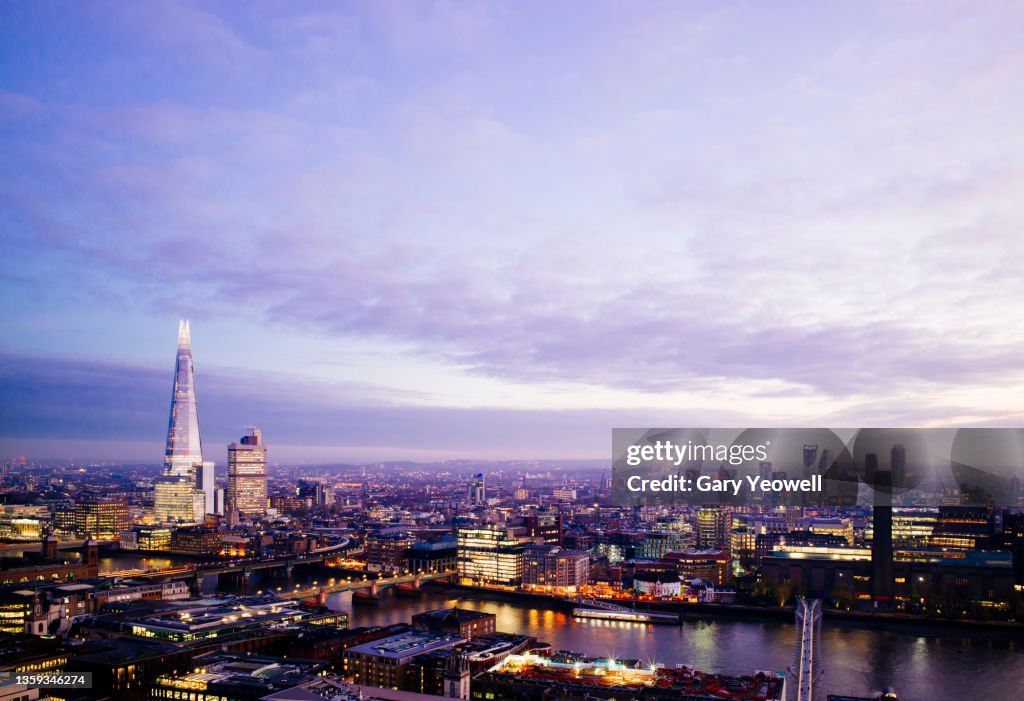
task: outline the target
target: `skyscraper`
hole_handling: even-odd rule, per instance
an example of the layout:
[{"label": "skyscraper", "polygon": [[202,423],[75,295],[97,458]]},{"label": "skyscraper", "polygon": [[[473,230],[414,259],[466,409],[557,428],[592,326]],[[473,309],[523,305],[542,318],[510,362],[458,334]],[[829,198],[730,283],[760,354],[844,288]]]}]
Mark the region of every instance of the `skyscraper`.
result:
[{"label": "skyscraper", "polygon": [[728,513],[717,507],[703,507],[698,511],[696,522],[697,547],[704,549],[723,549],[728,548],[730,526]]},{"label": "skyscraper", "polygon": [[803,444],[803,471],[802,478],[806,479],[815,474],[813,469],[818,460],[818,450],[819,446],[816,444]]},{"label": "skyscraper", "polygon": [[889,604],[893,595],[894,579],[893,566],[892,531],[893,510],[892,505],[892,475],[889,470],[878,470],[878,458],[876,453],[866,453],[865,458],[865,473],[873,476],[873,499],[872,522],[873,528],[872,551],[872,575],[871,579],[872,597],[876,603]]},{"label": "skyscraper", "polygon": [[906,473],[906,452],[904,444],[894,444],[891,449],[890,456],[890,468],[892,479],[892,487],[901,490],[905,487]]},{"label": "skyscraper", "polygon": [[267,509],[267,462],[266,447],[263,443],[260,428],[250,427],[246,435],[242,437],[238,443],[233,443],[228,446],[228,485],[226,499],[227,512],[232,517],[239,513],[251,518],[263,516]]},{"label": "skyscraper", "polygon": [[483,473],[477,473],[469,485],[468,494],[469,502],[474,505],[483,505],[486,501],[486,488],[485,477]]},{"label": "skyscraper", "polygon": [[194,368],[191,347],[189,323],[183,320],[179,324],[178,347],[164,462],[164,475],[169,476],[186,476],[194,479],[197,466],[203,463],[195,387]]},{"label": "skyscraper", "polygon": [[[189,323],[182,320],[179,324],[177,356],[164,461],[164,471],[154,487],[154,510],[157,518],[166,521],[201,521],[206,511],[213,511],[213,463],[203,463]],[[202,493],[202,507],[196,492]]]}]

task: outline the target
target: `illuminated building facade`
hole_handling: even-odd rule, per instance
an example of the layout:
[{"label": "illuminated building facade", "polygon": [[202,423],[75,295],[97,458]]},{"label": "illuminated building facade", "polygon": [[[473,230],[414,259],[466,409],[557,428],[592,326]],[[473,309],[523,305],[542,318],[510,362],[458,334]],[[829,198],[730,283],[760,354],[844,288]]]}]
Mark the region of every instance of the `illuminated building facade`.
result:
[{"label": "illuminated building facade", "polygon": [[729,547],[729,514],[720,508],[706,507],[698,511],[696,522],[697,547],[706,549],[710,548],[725,549]]},{"label": "illuminated building facade", "polygon": [[517,586],[522,582],[524,547],[504,529],[480,527],[459,528],[457,539],[458,555],[458,572],[460,580],[466,583],[491,584],[503,586]]},{"label": "illuminated building facade", "polygon": [[486,480],[483,473],[477,473],[473,478],[468,489],[468,500],[473,505],[482,505],[486,503]]},{"label": "illuminated building facade", "polygon": [[[163,477],[154,485],[154,511],[157,518],[164,521],[199,522],[213,507],[213,465],[205,466],[202,453],[189,324],[186,320],[179,323],[178,347],[164,461]],[[193,496],[194,491],[202,495],[202,507],[197,510],[200,501]],[[183,485],[187,485],[190,493],[185,495]],[[208,493],[203,491],[204,486],[210,488]]]},{"label": "illuminated building facade", "polygon": [[930,545],[934,548],[962,551],[985,548],[991,545],[993,530],[989,509],[984,506],[956,506],[940,506]]},{"label": "illuminated building facade", "polygon": [[268,503],[267,492],[267,450],[262,440],[260,428],[251,427],[238,443],[232,443],[228,448],[228,485],[226,497],[226,505],[229,512],[241,514],[249,518],[257,518],[265,515]]},{"label": "illuminated building facade", "polygon": [[822,534],[838,536],[845,540],[850,545],[854,545],[854,528],[850,518],[811,518],[801,519],[797,525],[801,528],[813,534]]},{"label": "illuminated building facade", "polygon": [[408,553],[415,541],[410,536],[399,534],[384,534],[376,533],[367,536],[364,547],[366,554],[367,570],[386,573],[400,572],[408,567]]},{"label": "illuminated building facade", "polygon": [[682,551],[671,552],[661,558],[661,562],[671,564],[682,577],[688,580],[696,578],[716,586],[721,586],[732,580],[731,557],[727,550],[709,549],[702,550],[691,549]]},{"label": "illuminated building facade", "polygon": [[158,522],[181,523],[191,523],[196,521],[194,495],[195,491],[193,482],[186,477],[174,476],[164,476],[157,479],[154,483],[154,516]]},{"label": "illuminated building facade", "polygon": [[588,583],[590,557],[586,551],[567,550],[554,546],[535,546],[524,548],[523,567],[523,586],[557,589],[570,592],[574,592]]},{"label": "illuminated building facade", "polygon": [[86,500],[75,503],[75,531],[81,535],[90,535],[94,538],[101,540],[112,540],[120,537],[121,532],[131,526],[126,501]]}]

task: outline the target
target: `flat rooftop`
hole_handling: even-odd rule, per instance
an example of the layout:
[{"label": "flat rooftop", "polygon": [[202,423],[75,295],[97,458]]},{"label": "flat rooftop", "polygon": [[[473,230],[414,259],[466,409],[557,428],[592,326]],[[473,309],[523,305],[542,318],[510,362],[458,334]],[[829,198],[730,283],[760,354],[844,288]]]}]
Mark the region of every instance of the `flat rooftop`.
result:
[{"label": "flat rooftop", "polygon": [[671,667],[659,665],[639,666],[634,660],[627,663],[613,659],[577,657],[574,661],[568,659],[563,662],[531,654],[510,656],[489,671],[493,674],[510,677],[517,682],[544,682],[554,685],[605,687],[633,690],[634,694],[642,695],[645,690],[652,692],[675,693],[682,697],[688,696],[730,699],[730,701],[776,701],[781,698],[783,680],[775,673],[758,671],[749,676],[733,676],[704,673],[682,665]]},{"label": "flat rooftop", "polygon": [[410,631],[349,648],[346,654],[362,654],[398,660],[407,658],[430,651],[453,646],[466,641],[464,638],[446,635],[438,635],[430,633],[417,631]]}]

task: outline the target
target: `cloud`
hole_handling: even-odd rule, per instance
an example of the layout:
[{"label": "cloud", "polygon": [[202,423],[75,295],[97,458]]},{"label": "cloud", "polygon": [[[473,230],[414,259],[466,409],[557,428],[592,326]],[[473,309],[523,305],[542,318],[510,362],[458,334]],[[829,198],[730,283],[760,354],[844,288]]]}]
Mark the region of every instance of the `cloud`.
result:
[{"label": "cloud", "polygon": [[[849,16],[845,10],[669,7],[648,14],[607,6],[581,16],[555,7],[442,4],[430,10],[374,3],[320,14],[292,14],[266,5],[232,14],[167,3],[153,16],[127,15],[119,24],[94,11],[84,33],[113,39],[94,62],[68,66],[55,58],[37,71],[118,76],[118,83],[86,84],[78,94],[56,79],[0,87],[7,132],[0,161],[0,233],[11,252],[0,266],[13,308],[87,317],[95,306],[149,316],[175,314],[215,322],[243,314],[272,327],[394,348],[472,376],[537,389],[537,412],[544,412],[544,391],[574,391],[576,406],[587,407],[593,387],[632,394],[632,407],[672,393],[755,390],[833,403],[857,417],[867,396],[879,396],[896,416],[927,397],[920,420],[957,416],[990,418],[979,396],[1022,383],[1016,359],[1024,336],[1017,300],[1023,298],[1020,190],[1024,182],[1020,50],[1011,39],[1015,8],[987,8],[964,22],[939,22],[930,9],[881,7]],[[315,442],[359,418],[343,413],[301,436]],[[69,425],[97,429],[84,415],[64,415]],[[198,26],[195,32],[160,32],[161,24]],[[112,417],[138,434],[137,414]],[[138,77],[139,65],[158,70],[153,84]],[[792,33],[812,19],[819,33]],[[245,400],[270,405],[269,390]],[[395,407],[420,399],[395,396]]]},{"label": "cloud", "polygon": [[[553,411],[423,406],[381,388],[357,383],[328,383],[316,378],[267,373],[255,378],[248,370],[197,367],[197,392],[205,453],[220,461],[225,446],[249,425],[262,425],[268,443],[291,446],[288,453],[295,461],[324,455],[328,446],[357,450],[363,459],[385,459],[417,453],[444,458],[599,458],[605,450],[610,429],[619,422],[670,418],[665,412],[614,411],[590,409]],[[78,453],[92,457],[122,458],[100,444],[116,442],[132,457],[139,455],[139,446],[152,446],[154,462],[159,461],[166,432],[172,369],[60,357],[34,357],[2,353],[0,357],[0,393],[9,400],[0,405],[0,437],[15,450],[31,447],[44,457],[46,441],[97,442],[96,451]],[[738,420],[734,414],[702,414],[725,422]],[[671,418],[696,420],[698,414]]]}]

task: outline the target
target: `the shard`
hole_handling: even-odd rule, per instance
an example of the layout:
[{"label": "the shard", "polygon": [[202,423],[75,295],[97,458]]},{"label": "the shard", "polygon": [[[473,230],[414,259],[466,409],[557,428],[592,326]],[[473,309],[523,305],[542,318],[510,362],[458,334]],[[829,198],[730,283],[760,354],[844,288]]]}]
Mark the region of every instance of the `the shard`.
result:
[{"label": "the shard", "polygon": [[190,334],[189,321],[180,321],[179,327],[177,356],[164,462],[164,476],[180,476],[195,479],[197,469],[203,462]]},{"label": "the shard", "polygon": [[163,475],[154,486],[154,511],[158,520],[166,522],[201,522],[206,514],[214,512],[214,463],[203,461],[189,324],[182,320],[179,324],[177,356],[164,461]]}]

